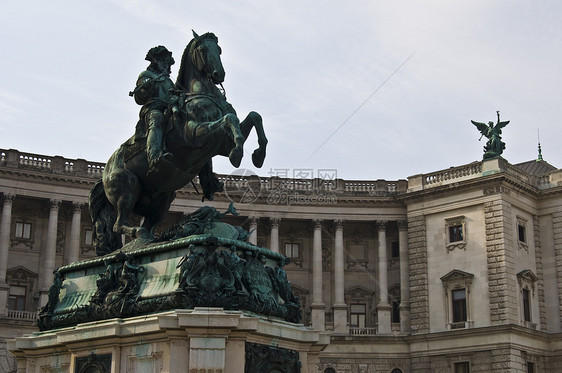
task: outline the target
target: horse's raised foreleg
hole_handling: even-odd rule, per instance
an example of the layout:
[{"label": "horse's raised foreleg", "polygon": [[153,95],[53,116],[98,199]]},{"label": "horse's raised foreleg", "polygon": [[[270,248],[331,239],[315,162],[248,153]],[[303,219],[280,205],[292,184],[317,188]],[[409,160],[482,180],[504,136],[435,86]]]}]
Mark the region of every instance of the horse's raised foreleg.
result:
[{"label": "horse's raised foreleg", "polygon": [[239,167],[243,156],[243,148],[244,142],[246,138],[242,133],[240,126],[240,122],[236,115],[232,114],[226,114],[222,119],[224,124],[230,131],[232,135],[235,146],[232,148],[229,154],[229,159],[232,165],[237,168]]},{"label": "horse's raised foreleg", "polygon": [[253,151],[252,157],[252,161],[255,166],[259,168],[262,167],[266,154],[266,149],[268,141],[263,127],[262,119],[261,115],[257,113],[252,111],[247,116],[240,124],[240,128],[244,137],[247,138],[253,126],[255,128],[258,139],[258,148]]}]

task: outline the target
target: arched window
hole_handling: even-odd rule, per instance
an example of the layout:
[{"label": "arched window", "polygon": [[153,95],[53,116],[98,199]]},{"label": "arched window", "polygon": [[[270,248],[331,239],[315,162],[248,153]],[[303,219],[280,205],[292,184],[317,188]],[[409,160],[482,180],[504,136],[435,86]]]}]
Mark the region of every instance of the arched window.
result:
[{"label": "arched window", "polygon": [[332,368],[326,368],[324,371],[324,373],[336,373],[336,371]]},{"label": "arched window", "polygon": [[391,373],[402,373],[402,370],[397,368],[396,368],[392,370]]}]

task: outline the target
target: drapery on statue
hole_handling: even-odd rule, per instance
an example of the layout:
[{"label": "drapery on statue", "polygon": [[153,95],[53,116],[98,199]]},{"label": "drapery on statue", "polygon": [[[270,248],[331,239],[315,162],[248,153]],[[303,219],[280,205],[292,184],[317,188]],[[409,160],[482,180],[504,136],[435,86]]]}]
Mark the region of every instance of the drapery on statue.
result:
[{"label": "drapery on statue", "polygon": [[[222,184],[212,171],[212,157],[217,155],[228,156],[233,167],[239,167],[243,154],[243,145],[253,127],[257,131],[258,147],[252,154],[253,165],[261,167],[265,158],[267,141],[260,114],[251,111],[244,120],[240,121],[224,94],[216,86],[224,81],[225,73],[220,57],[221,52],[217,37],[210,32],[200,36],[193,32],[194,37],[184,50],[176,83],[167,92],[163,89],[169,86],[169,67],[173,62],[171,55],[164,47],[156,47],[148,57],[154,71],[141,76],[133,94],[138,103],[143,105],[136,134],[118,148],[109,159],[103,171],[102,179],[97,182],[90,192],[89,207],[96,239],[96,252],[100,256],[121,248],[121,234],[136,238],[151,238],[156,224],[163,220],[175,196],[175,191],[186,185],[198,175],[205,199],[212,199],[215,192],[222,191]],[[132,226],[128,216],[133,212],[145,218],[142,226]],[[141,98],[146,87],[147,95]],[[152,107],[151,98],[156,103]],[[153,144],[156,150],[150,150]]]},{"label": "drapery on statue", "polygon": [[484,136],[488,139],[487,143],[484,147],[484,154],[483,159],[488,159],[500,156],[505,148],[505,143],[501,141],[501,136],[502,132],[501,129],[507,125],[509,121],[500,122],[500,115],[498,110],[497,113],[497,122],[494,126],[494,123],[490,121],[488,124],[477,122],[470,120],[477,128],[482,134],[479,140]]}]

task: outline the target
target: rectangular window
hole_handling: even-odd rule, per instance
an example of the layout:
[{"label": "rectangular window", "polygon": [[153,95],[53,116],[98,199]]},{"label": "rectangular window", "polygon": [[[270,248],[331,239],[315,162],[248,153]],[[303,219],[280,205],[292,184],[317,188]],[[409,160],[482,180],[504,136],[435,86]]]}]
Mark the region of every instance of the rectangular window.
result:
[{"label": "rectangular window", "polygon": [[530,298],[530,291],[527,289],[523,289],[522,293],[523,311],[524,321],[526,321],[530,322],[531,320]]},{"label": "rectangular window", "polygon": [[526,243],[526,227],[523,225],[519,224],[518,227],[518,238],[520,242]]},{"label": "rectangular window", "polygon": [[10,310],[25,311],[26,291],[26,287],[22,286],[15,286],[11,285],[9,290],[8,309]]},{"label": "rectangular window", "polygon": [[15,237],[17,238],[30,239],[31,237],[31,225],[30,223],[16,222],[15,231]]},{"label": "rectangular window", "polygon": [[399,250],[399,242],[392,242],[391,251],[391,257],[394,258],[399,258],[400,255]]},{"label": "rectangular window", "polygon": [[89,229],[87,229],[86,231],[85,229],[84,240],[84,244],[90,246],[94,245],[93,244],[93,231]]},{"label": "rectangular window", "polygon": [[353,327],[365,328],[366,312],[366,305],[364,304],[351,304],[350,307],[350,326]]},{"label": "rectangular window", "polygon": [[452,291],[452,300],[453,318],[453,322],[462,322],[467,321],[466,297],[466,289],[458,289]]},{"label": "rectangular window", "polygon": [[527,363],[527,373],[535,373],[535,367],[534,363],[528,362]]},{"label": "rectangular window", "polygon": [[463,240],[463,229],[462,224],[458,224],[454,225],[450,225],[449,228],[449,242],[453,243],[454,242],[462,242]]},{"label": "rectangular window", "polygon": [[470,373],[470,371],[469,362],[460,362],[454,364],[454,372],[457,373]]},{"label": "rectangular window", "polygon": [[392,307],[391,322],[394,323],[400,323],[400,313],[399,308],[400,302],[396,300],[393,300],[392,303]]},{"label": "rectangular window", "polygon": [[299,244],[297,243],[286,243],[285,246],[285,256],[287,256],[289,258],[299,258],[300,256]]}]

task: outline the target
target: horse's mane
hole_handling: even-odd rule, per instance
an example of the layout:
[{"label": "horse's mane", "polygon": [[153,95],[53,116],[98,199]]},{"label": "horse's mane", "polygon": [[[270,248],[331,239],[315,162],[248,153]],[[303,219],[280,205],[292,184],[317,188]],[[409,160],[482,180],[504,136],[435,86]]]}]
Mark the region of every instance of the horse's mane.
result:
[{"label": "horse's mane", "polygon": [[218,43],[218,39],[212,32],[208,32],[198,37],[194,37],[188,44],[184,50],[181,61],[176,82],[176,87],[180,89],[185,89],[188,87],[183,87],[183,82],[186,82],[185,78],[188,73],[191,69],[195,69],[192,57],[195,49],[201,42],[207,39],[212,39],[216,43]]}]

